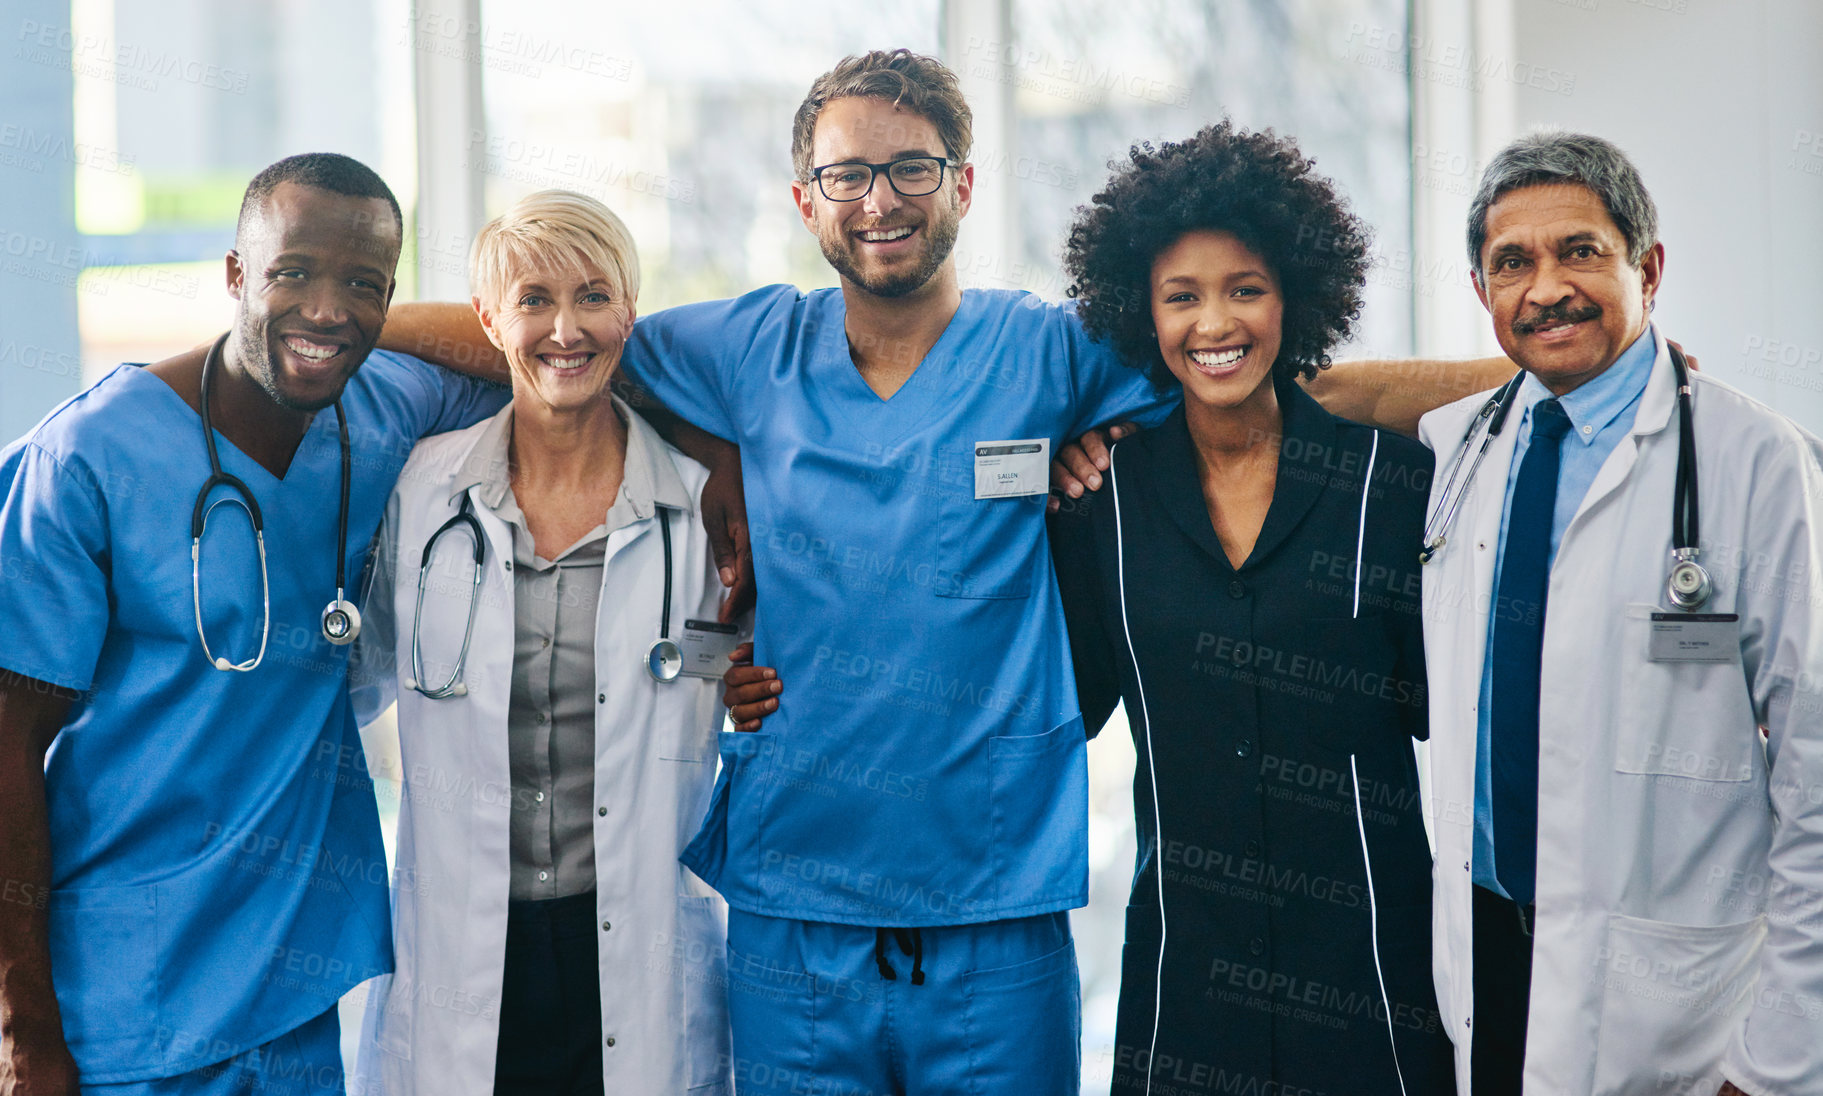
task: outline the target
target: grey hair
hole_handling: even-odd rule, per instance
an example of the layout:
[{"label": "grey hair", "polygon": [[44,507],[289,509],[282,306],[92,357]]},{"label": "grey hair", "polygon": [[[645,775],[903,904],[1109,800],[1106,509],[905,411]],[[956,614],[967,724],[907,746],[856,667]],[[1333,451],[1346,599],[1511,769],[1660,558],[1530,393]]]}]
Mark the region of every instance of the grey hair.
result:
[{"label": "grey hair", "polygon": [[1499,151],[1486,166],[1469,210],[1467,239],[1470,268],[1477,280],[1482,280],[1481,253],[1487,238],[1487,218],[1490,207],[1508,192],[1526,187],[1566,183],[1584,186],[1598,196],[1627,243],[1629,264],[1637,267],[1658,240],[1657,210],[1633,163],[1616,145],[1597,136],[1549,130],[1520,138]]}]

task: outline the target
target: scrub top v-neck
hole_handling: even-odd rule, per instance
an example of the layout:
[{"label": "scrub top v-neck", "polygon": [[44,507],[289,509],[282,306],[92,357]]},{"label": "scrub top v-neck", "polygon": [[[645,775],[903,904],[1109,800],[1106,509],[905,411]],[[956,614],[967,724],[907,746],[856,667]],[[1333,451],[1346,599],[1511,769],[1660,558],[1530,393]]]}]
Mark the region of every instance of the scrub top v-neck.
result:
[{"label": "scrub top v-neck", "polygon": [[[219,672],[202,655],[191,592],[191,503],[210,473],[199,415],[162,380],[137,366],[121,366],[55,410],[29,434],[0,452],[0,561],[31,564],[30,581],[0,584],[0,617],[8,621],[0,668],[80,692],[44,763],[51,841],[50,948],[66,1035],[85,1082],[107,1083],[172,1076],[255,1047],[318,1016],[358,982],[390,968],[387,871],[374,797],[347,694],[348,649],[322,640],[318,618],[335,591],[341,458],[334,413],[316,416],[281,480],[218,435],[223,470],[244,480],[263,511],[271,612],[265,657],[252,672]],[[348,383],[343,396],[353,451],[345,572],[355,584],[393,482],[419,436],[475,422],[501,407],[507,393],[407,357],[375,352]],[[236,510],[223,508],[211,519],[201,548],[201,616],[212,646],[236,662],[258,651],[262,620],[260,570],[250,525]]]},{"label": "scrub top v-neck", "polygon": [[976,448],[994,440],[1057,444],[1095,425],[1132,415],[1155,421],[1167,405],[1145,377],[1087,338],[1072,310],[1017,292],[966,290],[953,320],[904,385],[885,401],[866,385],[849,354],[841,292],[778,286],[730,300],[666,310],[638,322],[624,361],[629,374],[687,421],[741,445],[759,603],[755,628],[755,661],[777,668],[791,695],[759,733],[724,735],[717,799],[685,861],[739,909],[779,917],[877,926],[958,924],[1054,912],[1086,899],[1086,760],[1043,519],[1047,478],[1037,476],[1028,495],[976,498]]}]

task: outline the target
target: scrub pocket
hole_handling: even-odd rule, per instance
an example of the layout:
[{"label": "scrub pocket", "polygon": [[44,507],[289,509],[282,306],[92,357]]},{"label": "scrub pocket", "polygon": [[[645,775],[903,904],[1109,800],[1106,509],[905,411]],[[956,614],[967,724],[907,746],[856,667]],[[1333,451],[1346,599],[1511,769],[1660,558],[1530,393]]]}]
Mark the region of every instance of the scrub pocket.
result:
[{"label": "scrub pocket", "polygon": [[938,539],[939,570],[931,585],[938,596],[981,599],[1019,599],[1029,597],[1037,569],[1050,566],[1044,533],[1045,495],[974,500],[971,492],[946,496],[942,509]]},{"label": "scrub pocket", "polygon": [[[1602,1002],[1599,1045],[1613,1052],[1597,1055],[1592,1096],[1646,1096],[1667,1090],[1666,1078],[1678,1078],[1681,1091],[1712,1092],[1720,1086],[1719,1062],[1744,1010],[1752,1003],[1765,927],[1764,918],[1714,927],[1688,926],[1611,914],[1606,938],[1589,976],[1600,981]],[[1685,1089],[1684,1079],[1708,1079]]]},{"label": "scrub pocket", "polygon": [[1080,1024],[1080,985],[1073,944],[1067,940],[1061,947],[1029,961],[994,969],[969,971],[964,976],[964,1025],[970,1061],[970,1092],[989,1096],[1011,1092],[1076,1093],[1081,1079]]},{"label": "scrub pocket", "polygon": [[153,1035],[160,1026],[155,886],[144,886],[51,891],[49,902],[49,950],[58,985],[78,989],[60,997],[63,1025],[70,1050],[90,1071],[109,1074],[153,1058]]},{"label": "scrub pocket", "polygon": [[[1618,701],[1614,768],[1622,773],[1684,777],[1710,781],[1737,782],[1750,780],[1756,770],[1756,752],[1762,748],[1741,662],[1653,662],[1648,658],[1651,614],[1660,610],[1655,605],[1629,604],[1623,625],[1621,686]],[[1717,720],[1715,714],[1733,708],[1739,717]],[[1688,707],[1688,697],[1702,697],[1700,707]]]},{"label": "scrub pocket", "polygon": [[[1065,900],[1081,900],[1086,889],[1087,773],[1085,739],[1079,715],[1041,735],[996,737],[988,739],[991,776],[992,854],[1001,911],[1033,908]],[[1062,855],[1073,848],[1076,855]]]},{"label": "scrub pocket", "polygon": [[815,977],[806,971],[781,967],[761,957],[739,951],[731,942],[727,948],[728,1011],[733,1033],[733,1052],[737,1089],[741,1094],[792,1090],[793,1086],[816,1076],[819,1002]]},{"label": "scrub pocket", "polygon": [[[778,737],[772,733],[723,731],[718,733],[721,767],[702,828],[679,859],[712,887],[725,890],[724,873],[730,856],[738,863],[757,863],[757,850],[763,848],[761,830],[776,783],[774,768]],[[762,876],[757,884],[761,894],[774,895],[779,887],[767,885],[767,877]]]}]

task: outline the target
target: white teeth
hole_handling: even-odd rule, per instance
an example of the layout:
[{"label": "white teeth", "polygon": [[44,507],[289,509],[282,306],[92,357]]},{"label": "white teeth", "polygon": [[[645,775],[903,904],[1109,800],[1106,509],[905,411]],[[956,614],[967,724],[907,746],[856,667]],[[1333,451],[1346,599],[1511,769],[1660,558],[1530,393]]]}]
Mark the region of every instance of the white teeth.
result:
[{"label": "white teeth", "polygon": [[546,365],[554,369],[572,371],[585,367],[593,358],[592,354],[569,356],[546,355],[541,358]]},{"label": "white teeth", "polygon": [[334,346],[326,346],[295,337],[288,337],[284,340],[287,347],[293,352],[300,356],[313,361],[325,361],[339,353],[339,348]]},{"label": "white teeth", "polygon": [[914,229],[908,226],[890,229],[864,231],[860,233],[863,240],[870,242],[886,242],[901,239],[910,235]]},{"label": "white teeth", "polygon": [[1202,351],[1193,351],[1188,355],[1198,364],[1205,367],[1218,367],[1228,365],[1240,360],[1246,352],[1246,348],[1242,347],[1220,352]]}]

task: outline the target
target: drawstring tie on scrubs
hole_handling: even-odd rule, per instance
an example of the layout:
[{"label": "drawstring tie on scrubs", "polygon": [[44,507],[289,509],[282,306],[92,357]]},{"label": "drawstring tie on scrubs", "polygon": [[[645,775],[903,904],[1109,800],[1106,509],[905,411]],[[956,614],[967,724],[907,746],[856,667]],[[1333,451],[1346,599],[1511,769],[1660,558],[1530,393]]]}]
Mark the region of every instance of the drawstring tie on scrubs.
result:
[{"label": "drawstring tie on scrubs", "polygon": [[887,956],[887,942],[889,932],[903,954],[912,956],[913,963],[910,980],[913,985],[924,985],[925,977],[922,967],[923,951],[921,928],[881,927],[876,930],[875,959],[882,978],[886,980],[896,980],[897,975]]}]

